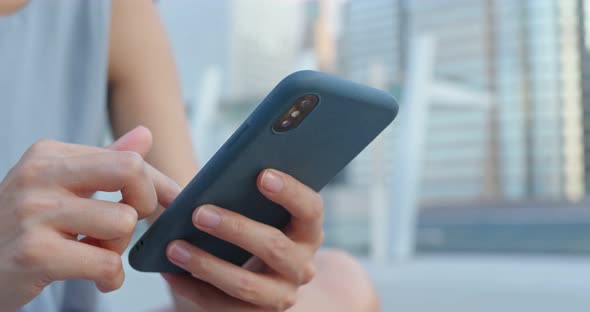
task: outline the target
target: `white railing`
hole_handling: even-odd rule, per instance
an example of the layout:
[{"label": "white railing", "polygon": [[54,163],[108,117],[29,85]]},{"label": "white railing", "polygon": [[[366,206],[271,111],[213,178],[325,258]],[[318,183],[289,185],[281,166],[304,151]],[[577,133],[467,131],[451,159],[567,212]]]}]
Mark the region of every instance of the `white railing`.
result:
[{"label": "white railing", "polygon": [[[435,79],[434,72],[436,49],[435,39],[427,34],[412,37],[405,84],[401,101],[399,114],[396,120],[398,133],[392,150],[396,155],[388,159],[396,159],[391,175],[393,179],[390,186],[383,186],[383,179],[379,169],[373,170],[373,182],[370,201],[371,205],[370,225],[371,233],[371,260],[382,263],[389,260],[402,261],[410,259],[414,256],[416,224],[419,203],[421,170],[425,153],[426,132],[430,112],[434,105],[440,105],[457,107],[477,105],[488,109],[491,103],[491,95],[485,92],[473,91],[459,84]],[[383,157],[375,156],[373,168],[386,168]],[[374,148],[374,154],[389,152]],[[388,188],[390,192],[383,191]]]}]

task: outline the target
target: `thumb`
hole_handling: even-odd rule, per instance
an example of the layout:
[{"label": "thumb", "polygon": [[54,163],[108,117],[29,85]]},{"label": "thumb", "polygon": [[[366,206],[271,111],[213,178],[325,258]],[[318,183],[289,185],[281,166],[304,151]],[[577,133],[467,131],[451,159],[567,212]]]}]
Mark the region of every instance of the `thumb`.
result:
[{"label": "thumb", "polygon": [[152,135],[149,129],[143,126],[139,126],[123,135],[107,148],[114,151],[131,151],[139,153],[144,158],[149,152],[152,146]]}]

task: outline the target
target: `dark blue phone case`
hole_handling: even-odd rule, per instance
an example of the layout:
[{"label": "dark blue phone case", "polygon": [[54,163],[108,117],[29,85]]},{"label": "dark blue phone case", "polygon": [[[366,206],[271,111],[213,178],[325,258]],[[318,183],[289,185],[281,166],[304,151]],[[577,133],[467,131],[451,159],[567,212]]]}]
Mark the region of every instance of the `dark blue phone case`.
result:
[{"label": "dark blue phone case", "polygon": [[[299,71],[285,78],[265,99],[193,179],[190,183],[138,241],[130,251],[129,262],[136,270],[150,272],[185,272],[167,260],[165,253],[168,243],[174,240],[185,240],[214,255],[237,265],[242,265],[251,257],[250,253],[232,244],[214,237],[195,228],[191,220],[194,209],[204,204],[213,204],[234,211],[257,221],[282,229],[288,224],[290,216],[285,209],[265,198],[257,189],[256,181],[259,174],[264,168],[273,168],[289,174],[318,192],[381,132],[392,122],[398,111],[397,102],[389,93],[314,71]],[[293,105],[298,98],[310,94],[316,95],[320,100],[314,109],[298,127],[285,133],[277,133],[272,129],[275,121]]]}]

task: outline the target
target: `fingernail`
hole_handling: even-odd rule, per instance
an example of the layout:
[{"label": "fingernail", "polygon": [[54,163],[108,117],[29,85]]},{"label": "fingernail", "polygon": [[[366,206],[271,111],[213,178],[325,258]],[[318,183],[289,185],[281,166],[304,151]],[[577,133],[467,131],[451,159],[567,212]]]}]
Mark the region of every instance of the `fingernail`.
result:
[{"label": "fingernail", "polygon": [[208,228],[215,228],[220,224],[221,220],[221,216],[217,212],[210,208],[206,206],[202,206],[196,211],[194,218],[194,222],[201,227]]},{"label": "fingernail", "polygon": [[284,187],[284,183],[282,179],[279,175],[275,173],[270,170],[266,170],[263,174],[262,179],[262,185],[264,189],[270,192],[276,193],[281,191]]},{"label": "fingernail", "polygon": [[185,264],[190,260],[191,256],[190,252],[185,248],[179,244],[174,244],[169,248],[168,255],[174,262],[181,264]]}]

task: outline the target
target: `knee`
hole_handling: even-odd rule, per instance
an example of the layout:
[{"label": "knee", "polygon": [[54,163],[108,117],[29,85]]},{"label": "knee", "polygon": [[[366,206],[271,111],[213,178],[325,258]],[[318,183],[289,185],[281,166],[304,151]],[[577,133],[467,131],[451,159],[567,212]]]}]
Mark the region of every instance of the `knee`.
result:
[{"label": "knee", "polygon": [[351,308],[350,311],[380,311],[380,305],[378,296],[374,286],[365,270],[359,262],[352,256],[344,251],[333,249],[321,250],[316,256],[316,262],[318,269],[317,282],[323,286],[326,291],[333,292],[334,297],[340,300],[346,300],[346,306]]}]

